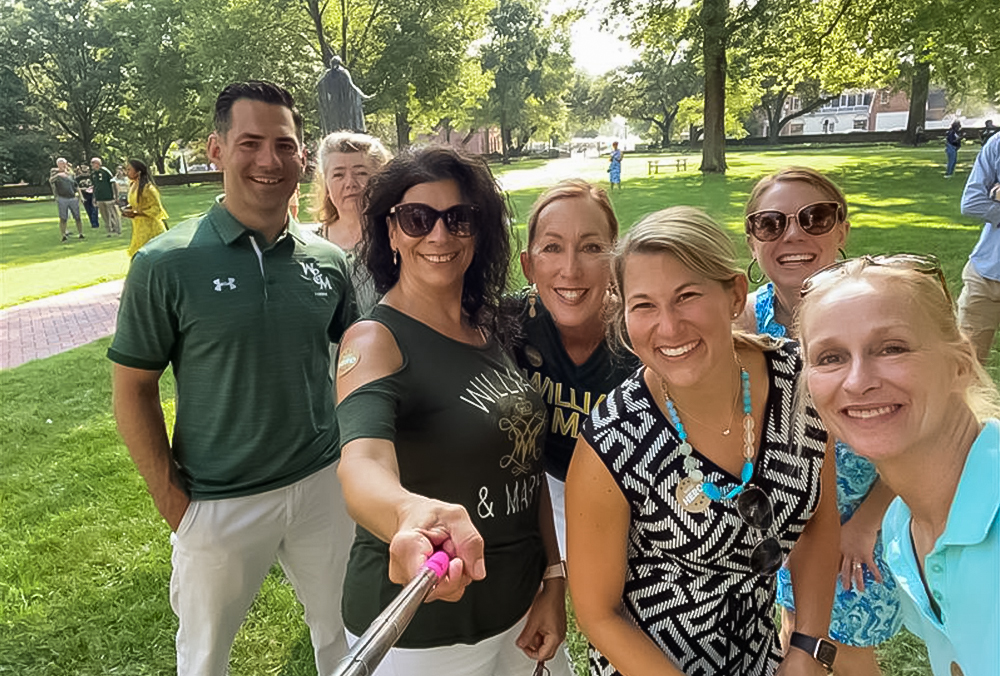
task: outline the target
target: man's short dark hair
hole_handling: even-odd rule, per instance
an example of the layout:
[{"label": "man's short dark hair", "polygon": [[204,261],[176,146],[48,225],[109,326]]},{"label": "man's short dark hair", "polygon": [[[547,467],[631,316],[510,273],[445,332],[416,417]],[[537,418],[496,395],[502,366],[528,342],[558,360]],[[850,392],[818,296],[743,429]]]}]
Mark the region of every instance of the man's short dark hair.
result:
[{"label": "man's short dark hair", "polygon": [[301,141],[303,137],[303,118],[295,106],[294,98],[287,90],[280,86],[271,82],[251,80],[246,82],[232,83],[226,86],[218,95],[215,106],[214,123],[215,131],[222,136],[226,135],[232,126],[232,108],[236,101],[245,99],[283,106],[289,109],[292,113],[298,139]]}]

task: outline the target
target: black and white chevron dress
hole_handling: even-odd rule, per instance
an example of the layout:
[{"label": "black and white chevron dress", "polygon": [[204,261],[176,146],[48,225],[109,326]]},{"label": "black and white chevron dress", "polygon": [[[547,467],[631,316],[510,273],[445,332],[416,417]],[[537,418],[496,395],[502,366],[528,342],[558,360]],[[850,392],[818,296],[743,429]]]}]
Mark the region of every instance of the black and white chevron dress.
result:
[{"label": "black and white chevron dress", "polygon": [[[675,429],[657,407],[639,369],[594,410],[581,433],[608,468],[631,508],[623,604],[632,621],[644,630],[686,676],[768,676],[778,667],[779,658],[773,619],[776,577],[756,575],[749,568],[749,554],[760,539],[759,532],[744,524],[732,503],[713,502],[703,514],[685,513],[674,497],[675,487],[686,474]],[[770,533],[778,538],[786,555],[795,543],[819,501],[821,471],[827,434],[811,409],[796,426],[793,422],[794,388],[801,364],[796,343],[786,342],[776,349],[765,352],[770,381],[763,428],[752,484],[761,487],[773,503],[775,522]],[[737,479],[695,451],[707,479],[720,485]],[[590,652],[591,673],[603,676],[618,673],[593,646]]]}]

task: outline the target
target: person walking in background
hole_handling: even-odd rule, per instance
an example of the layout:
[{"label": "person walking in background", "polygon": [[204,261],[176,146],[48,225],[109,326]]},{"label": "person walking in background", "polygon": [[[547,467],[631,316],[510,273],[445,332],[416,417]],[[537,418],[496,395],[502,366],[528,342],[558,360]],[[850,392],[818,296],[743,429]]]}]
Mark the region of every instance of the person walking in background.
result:
[{"label": "person walking in background", "polygon": [[[208,156],[223,169],[224,198],[199,219],[179,225],[136,253],[123,288],[116,333],[108,355],[114,363],[114,409],[120,433],[161,514],[173,533],[170,603],[180,622],[176,636],[177,670],[181,676],[224,676],[232,643],[257,592],[277,557],[304,606],[319,674],[330,675],[347,650],[340,610],[341,586],[353,529],[335,472],[341,449],[328,372],[329,347],[357,317],[346,259],[341,251],[289,219],[288,203],[303,169],[302,120],[288,91],[271,83],[250,82],[228,85],[216,100],[214,133],[209,138]],[[176,421],[172,441],[168,436],[160,403],[159,381],[166,366],[172,365],[177,388]]]},{"label": "person walking in background", "polygon": [[76,174],[77,182],[83,203],[84,208],[88,216],[92,229],[100,228],[99,223],[98,212],[94,198],[94,191],[90,168],[86,165],[82,164],[77,167]]},{"label": "person walking in background", "polygon": [[980,150],[963,192],[961,208],[962,215],[979,218],[985,221],[980,237],[963,270],[963,288],[958,300],[958,320],[963,333],[969,337],[981,364],[987,363],[997,327],[1000,323],[1000,135],[994,135]]},{"label": "person walking in background", "polygon": [[946,135],[946,142],[945,146],[947,161],[947,166],[945,175],[946,179],[952,176],[957,162],[958,152],[962,142],[961,122],[956,119],[952,123]]},{"label": "person walking in background", "polygon": [[991,119],[985,121],[984,128],[981,133],[981,144],[985,145],[990,138],[998,132],[1000,132],[1000,128],[996,127]]},{"label": "person walking in background", "polygon": [[69,214],[73,215],[76,223],[78,234],[78,239],[84,239],[80,210],[80,202],[81,198],[78,183],[70,172],[69,163],[63,158],[58,158],[56,168],[51,169],[49,182],[57,203],[59,216],[59,224],[62,242],[68,241],[67,224]]},{"label": "person walking in background", "polygon": [[619,148],[619,144],[616,140],[612,145],[612,149],[608,171],[609,175],[610,189],[613,190],[617,184],[619,191],[621,188],[621,168],[623,153]]},{"label": "person walking in background", "polygon": [[91,159],[91,179],[93,186],[94,198],[100,217],[104,220],[108,238],[121,234],[120,220],[117,202],[119,193],[118,185],[111,171],[103,165],[102,161],[98,156]]},{"label": "person walking in background", "polygon": [[159,193],[146,164],[140,160],[130,159],[126,166],[126,173],[130,181],[128,196],[128,207],[122,211],[122,215],[133,220],[131,239],[127,252],[130,258],[148,241],[165,231],[165,220],[168,216],[162,205]]}]

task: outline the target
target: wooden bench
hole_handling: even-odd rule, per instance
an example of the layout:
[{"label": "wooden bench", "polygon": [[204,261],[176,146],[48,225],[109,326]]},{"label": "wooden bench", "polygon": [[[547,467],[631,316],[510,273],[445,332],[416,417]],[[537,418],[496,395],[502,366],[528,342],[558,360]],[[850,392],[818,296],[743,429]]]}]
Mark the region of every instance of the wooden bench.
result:
[{"label": "wooden bench", "polygon": [[687,171],[687,163],[686,158],[675,158],[673,159],[656,159],[647,161],[647,175],[659,174],[661,169],[665,169],[673,164],[675,168],[675,172]]}]

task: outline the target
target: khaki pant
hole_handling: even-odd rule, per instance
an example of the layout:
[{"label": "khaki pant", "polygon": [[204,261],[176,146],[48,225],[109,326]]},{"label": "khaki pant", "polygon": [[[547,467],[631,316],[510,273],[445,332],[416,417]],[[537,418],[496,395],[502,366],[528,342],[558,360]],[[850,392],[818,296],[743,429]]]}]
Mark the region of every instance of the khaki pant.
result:
[{"label": "khaki pant", "polygon": [[347,512],[334,464],[290,485],[260,494],[229,499],[192,501],[171,539],[173,546],[170,603],[179,620],[176,642],[178,676],[223,676],[228,673],[230,647],[275,559],[279,561],[305,610],[319,675],[329,676],[348,651],[340,607],[343,582],[355,527]]},{"label": "khaki pant", "polygon": [[975,269],[970,260],[963,269],[963,288],[957,303],[959,326],[972,342],[980,362],[987,362],[997,328],[1000,323],[1000,282],[982,277]]},{"label": "khaki pant", "polygon": [[109,201],[96,201],[100,216],[104,220],[108,234],[121,234],[120,217],[117,205],[115,201],[111,200]]}]

